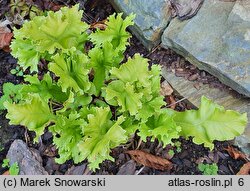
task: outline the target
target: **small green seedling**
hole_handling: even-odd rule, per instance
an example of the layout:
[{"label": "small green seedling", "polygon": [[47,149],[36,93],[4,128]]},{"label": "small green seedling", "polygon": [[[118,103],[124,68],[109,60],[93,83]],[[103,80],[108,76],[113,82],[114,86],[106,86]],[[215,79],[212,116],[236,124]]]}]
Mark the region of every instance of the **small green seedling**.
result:
[{"label": "small green seedling", "polygon": [[9,159],[4,159],[3,162],[2,166],[3,168],[8,167],[9,167]]},{"label": "small green seedling", "polygon": [[179,147],[177,147],[176,152],[179,153],[183,150]]},{"label": "small green seedling", "polygon": [[182,142],[178,141],[174,143],[174,145],[176,148],[176,152],[179,153],[182,151],[181,147],[181,143]]},{"label": "small green seedling", "polygon": [[173,143],[173,147],[174,146],[172,150],[171,148],[168,152],[168,153],[172,158],[174,155],[176,150],[176,153],[180,153],[182,151],[181,146],[181,142],[179,141],[177,141]]},{"label": "small green seedling", "polygon": [[173,157],[175,153],[174,154],[174,150],[170,149],[168,152],[168,154],[172,157]]},{"label": "small green seedling", "polygon": [[2,167],[5,168],[5,167],[9,168],[9,171],[10,175],[18,175],[19,173],[19,167],[17,162],[16,162],[11,165],[8,163],[10,162],[9,159],[4,159],[3,162]]},{"label": "small green seedling", "polygon": [[181,146],[181,142],[180,141],[176,141],[175,143],[174,141],[174,146],[179,147]]},{"label": "small green seedling", "polygon": [[19,76],[23,76],[23,72],[21,67],[20,66],[16,66],[16,68],[11,70],[10,72],[11,74],[21,77]]},{"label": "small green seedling", "polygon": [[204,164],[200,163],[202,164],[198,164],[198,169],[201,171],[203,175],[217,175],[218,173],[218,167],[216,163],[210,164]]}]

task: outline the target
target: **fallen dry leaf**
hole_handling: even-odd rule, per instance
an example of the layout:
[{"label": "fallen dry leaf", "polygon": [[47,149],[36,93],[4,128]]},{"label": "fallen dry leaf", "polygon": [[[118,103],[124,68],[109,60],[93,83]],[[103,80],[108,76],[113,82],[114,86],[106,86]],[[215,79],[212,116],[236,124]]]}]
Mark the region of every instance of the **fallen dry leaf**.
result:
[{"label": "fallen dry leaf", "polygon": [[11,33],[7,33],[5,34],[0,34],[0,49],[2,49],[6,52],[10,52],[10,48],[9,46],[11,42],[11,40],[13,36],[13,34]]},{"label": "fallen dry leaf", "polygon": [[2,49],[7,52],[11,51],[10,50],[9,46],[12,38],[13,36],[13,35],[10,30],[7,26],[9,23],[7,20],[0,23],[0,49]]},{"label": "fallen dry leaf", "polygon": [[53,2],[47,0],[43,3],[43,7],[44,6],[46,10],[57,11],[63,6],[61,5],[59,5]]},{"label": "fallen dry leaf", "polygon": [[159,170],[167,170],[171,169],[173,165],[172,164],[169,160],[156,156],[155,156],[144,151],[138,150],[131,150],[126,152],[127,153],[132,157],[132,159],[141,164],[145,166],[153,168]]},{"label": "fallen dry leaf", "polygon": [[50,157],[55,157],[58,153],[57,154],[57,150],[55,146],[56,145],[49,145],[48,148],[47,146],[43,152],[43,155]]},{"label": "fallen dry leaf", "polygon": [[10,173],[8,169],[7,171],[6,171],[1,175],[10,175]]},{"label": "fallen dry leaf", "polygon": [[95,22],[90,25],[90,29],[96,29],[105,30],[107,26],[105,23],[107,20],[106,19],[98,22]]},{"label": "fallen dry leaf", "polygon": [[168,96],[172,94],[173,92],[173,90],[169,83],[167,81],[163,81],[161,84],[161,88],[160,93],[162,96]]},{"label": "fallen dry leaf", "polygon": [[240,171],[235,175],[249,175],[250,173],[250,162],[249,162],[245,164],[241,167]]},{"label": "fallen dry leaf", "polygon": [[176,101],[173,96],[169,96],[170,105],[169,105],[172,110],[173,108],[173,111],[176,107]]},{"label": "fallen dry leaf", "polygon": [[246,161],[247,161],[247,159],[246,155],[241,152],[230,146],[226,148],[225,149],[229,154],[232,158],[237,160],[238,159],[242,159]]}]

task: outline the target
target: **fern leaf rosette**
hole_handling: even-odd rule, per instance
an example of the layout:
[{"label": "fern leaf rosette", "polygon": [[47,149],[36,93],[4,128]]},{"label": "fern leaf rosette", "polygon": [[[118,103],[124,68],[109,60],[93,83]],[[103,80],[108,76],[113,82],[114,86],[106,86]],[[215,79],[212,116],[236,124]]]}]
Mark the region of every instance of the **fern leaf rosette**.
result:
[{"label": "fern leaf rosette", "polygon": [[[81,20],[83,11],[78,10],[79,4],[70,8],[65,7],[57,12],[48,12],[47,16],[38,16],[25,23],[22,28],[14,30],[14,39],[11,45],[13,56],[18,59],[18,63],[24,70],[29,68],[30,74],[24,76],[25,83],[16,85],[9,83],[3,85],[3,95],[0,99],[0,110],[7,109],[7,117],[12,125],[23,125],[32,131],[36,132],[36,142],[46,128],[53,133],[53,142],[56,146],[60,157],[55,160],[59,163],[72,159],[75,163],[79,163],[87,159],[92,170],[99,168],[100,163],[107,159],[115,161],[110,155],[111,149],[127,142],[130,135],[136,133],[145,141],[148,136],[152,140],[157,139],[165,145],[170,144],[173,138],[177,138],[181,135],[185,137],[192,136],[195,143],[200,144],[213,149],[213,140],[222,141],[232,139],[242,133],[247,123],[246,114],[241,114],[235,111],[228,111],[214,103],[206,98],[202,98],[200,109],[182,112],[178,112],[165,108],[164,98],[160,94],[161,69],[159,65],[154,65],[149,69],[148,59],[136,54],[124,63],[124,52],[129,44],[128,40],[131,36],[126,29],[133,24],[134,14],[123,19],[121,14],[114,14],[108,17],[105,30],[97,30],[89,33],[87,24]],[[48,64],[48,69],[44,75],[38,77],[38,62],[43,58]],[[84,50],[85,41],[91,41],[94,46],[91,50]]]}]

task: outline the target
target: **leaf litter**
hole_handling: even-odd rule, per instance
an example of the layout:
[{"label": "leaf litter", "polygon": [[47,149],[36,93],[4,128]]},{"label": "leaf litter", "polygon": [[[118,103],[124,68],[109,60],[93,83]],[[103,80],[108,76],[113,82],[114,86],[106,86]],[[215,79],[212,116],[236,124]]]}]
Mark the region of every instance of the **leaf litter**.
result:
[{"label": "leaf litter", "polygon": [[165,170],[170,170],[173,166],[172,162],[171,162],[168,160],[158,156],[156,156],[141,150],[132,150],[125,152],[127,153],[137,162],[145,166],[150,167],[155,169],[164,171]]},{"label": "leaf litter", "polygon": [[236,159],[241,159],[247,161],[248,161],[247,158],[246,154],[243,153],[231,146],[230,146],[225,149],[229,154],[232,158],[238,160]]},{"label": "leaf litter", "polygon": [[9,46],[12,38],[13,37],[13,33],[11,31],[7,26],[8,25],[11,23],[10,21],[6,20],[0,22],[0,49],[2,49],[7,52],[11,51],[10,50]]},{"label": "leaf litter", "polygon": [[238,171],[237,175],[250,175],[250,162],[249,162],[245,164],[241,167],[241,168],[239,172]]}]

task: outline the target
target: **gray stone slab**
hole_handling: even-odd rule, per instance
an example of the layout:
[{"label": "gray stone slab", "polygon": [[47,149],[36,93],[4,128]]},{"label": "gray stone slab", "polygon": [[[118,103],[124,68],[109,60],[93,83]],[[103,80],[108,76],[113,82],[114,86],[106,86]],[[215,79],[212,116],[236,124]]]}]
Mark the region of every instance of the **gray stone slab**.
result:
[{"label": "gray stone slab", "polygon": [[226,2],[218,0],[205,0],[201,8],[195,17],[189,20],[181,21],[177,18],[172,20],[162,36],[162,47],[171,48],[183,56],[192,63],[205,70],[217,77],[224,83],[240,93],[250,97],[250,1],[237,0],[236,2]]},{"label": "gray stone slab", "polygon": [[7,158],[10,159],[10,165],[14,164],[16,162],[18,163],[19,169],[19,175],[48,175],[48,174],[45,170],[42,165],[42,159],[38,151],[30,149],[22,140],[18,140],[17,138],[11,145],[7,155]]},{"label": "gray stone slab", "polygon": [[[195,82],[193,82],[189,81],[184,78],[180,77],[176,77],[175,74],[165,68],[163,68],[162,73],[163,76],[176,91],[182,96],[186,98],[192,104],[198,108],[200,104],[200,99],[203,95],[211,99],[218,104],[223,105],[226,109],[230,109],[238,111],[242,113],[247,113],[248,117],[249,120],[250,118],[250,98],[242,99],[237,99],[228,93],[215,88],[210,88],[209,85],[202,85],[198,91],[194,86]],[[235,139],[235,144],[241,148],[244,152],[250,155],[250,120],[248,124],[248,125],[243,135],[240,136]]]},{"label": "gray stone slab", "polygon": [[123,12],[126,16],[132,13],[136,13],[135,24],[132,28],[132,32],[136,35],[147,48],[150,49],[160,43],[161,37],[163,31],[169,23],[171,17],[171,13],[168,2],[164,0],[109,0],[118,12]]}]

